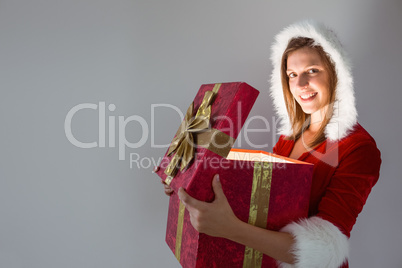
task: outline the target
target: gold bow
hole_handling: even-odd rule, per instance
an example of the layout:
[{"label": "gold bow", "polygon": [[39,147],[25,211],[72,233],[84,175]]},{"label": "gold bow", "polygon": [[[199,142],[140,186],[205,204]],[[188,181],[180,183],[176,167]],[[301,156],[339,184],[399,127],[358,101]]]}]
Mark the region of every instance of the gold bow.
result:
[{"label": "gold bow", "polygon": [[206,91],[204,97],[195,117],[192,117],[194,107],[194,103],[191,104],[186,113],[185,119],[180,126],[178,133],[173,140],[169,148],[167,155],[169,156],[176,152],[176,153],[165,170],[165,173],[168,177],[165,182],[169,185],[176,173],[180,162],[180,170],[182,171],[187,167],[194,157],[196,141],[195,140],[195,134],[201,133],[209,130],[210,128],[211,105],[217,92],[221,84],[216,84],[212,91]]}]

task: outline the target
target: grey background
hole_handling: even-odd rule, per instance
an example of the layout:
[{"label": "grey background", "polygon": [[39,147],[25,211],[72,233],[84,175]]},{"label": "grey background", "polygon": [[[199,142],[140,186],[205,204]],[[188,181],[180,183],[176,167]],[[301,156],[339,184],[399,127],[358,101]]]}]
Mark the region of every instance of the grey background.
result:
[{"label": "grey background", "polygon": [[[400,151],[401,110],[400,103],[402,96],[401,81],[402,5],[400,1],[298,1],[231,1],[227,0],[185,1],[130,1],[122,0],[22,1],[0,0],[0,115],[1,119],[0,146],[0,267],[180,267],[164,241],[168,201],[164,195],[158,177],[151,173],[150,160],[158,160],[167,148],[152,148],[150,136],[145,145],[135,149],[127,148],[125,161],[118,160],[118,148],[78,149],[67,140],[64,130],[64,120],[69,110],[77,104],[103,102],[117,105],[114,112],[107,111],[106,116],[140,116],[151,126],[151,104],[167,103],[176,106],[184,112],[202,83],[245,81],[262,91],[250,116],[261,115],[272,123],[272,105],[268,94],[270,70],[269,47],[275,34],[285,26],[300,19],[312,18],[326,22],[337,31],[354,63],[354,71],[359,121],[375,138],[382,153],[383,161],[380,180],[373,190],[352,232],[350,267],[402,267],[401,233],[402,208]],[[98,111],[86,109],[77,113],[73,120],[72,129],[77,139],[87,142],[98,141]],[[179,124],[179,116],[172,109],[158,108],[155,114],[155,140],[157,144],[169,143]],[[276,136],[271,132],[250,134],[249,139],[256,144],[268,143],[266,150],[270,151]],[[130,122],[125,133],[128,140],[135,142],[143,136],[139,123]],[[130,167],[128,157],[131,152],[140,155],[144,168]],[[249,127],[262,128],[264,122],[256,120]],[[247,149],[242,133],[239,146]]]}]

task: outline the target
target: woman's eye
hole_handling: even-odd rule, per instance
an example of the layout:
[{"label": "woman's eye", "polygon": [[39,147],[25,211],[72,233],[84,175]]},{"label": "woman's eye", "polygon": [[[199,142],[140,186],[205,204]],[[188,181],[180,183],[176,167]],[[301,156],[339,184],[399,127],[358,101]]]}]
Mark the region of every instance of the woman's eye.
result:
[{"label": "woman's eye", "polygon": [[311,69],[307,71],[309,72],[307,73],[312,74],[316,73],[320,70],[316,69]]},{"label": "woman's eye", "polygon": [[292,73],[288,74],[289,79],[290,78],[292,78],[296,77],[296,74],[295,73]]}]

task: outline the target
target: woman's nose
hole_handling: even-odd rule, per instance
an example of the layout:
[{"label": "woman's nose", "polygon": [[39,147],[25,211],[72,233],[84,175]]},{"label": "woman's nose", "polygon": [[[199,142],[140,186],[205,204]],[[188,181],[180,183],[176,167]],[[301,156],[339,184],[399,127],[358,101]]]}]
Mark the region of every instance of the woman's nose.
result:
[{"label": "woman's nose", "polygon": [[302,74],[303,75],[299,75],[297,78],[296,84],[297,88],[302,89],[308,88],[307,87],[309,83],[308,78],[307,76]]}]

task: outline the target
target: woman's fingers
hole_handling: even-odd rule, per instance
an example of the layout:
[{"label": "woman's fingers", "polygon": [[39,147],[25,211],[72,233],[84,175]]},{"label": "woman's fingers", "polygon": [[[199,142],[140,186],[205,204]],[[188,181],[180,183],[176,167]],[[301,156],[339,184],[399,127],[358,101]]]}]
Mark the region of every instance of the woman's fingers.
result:
[{"label": "woman's fingers", "polygon": [[164,184],[164,188],[165,194],[169,196],[173,193],[173,189],[169,186],[165,184],[162,182]]},{"label": "woman's fingers", "polygon": [[168,196],[172,195],[173,191],[174,190],[165,190],[165,194]]},{"label": "woman's fingers", "polygon": [[189,211],[190,213],[195,210],[202,210],[205,206],[206,203],[198,200],[192,197],[181,187],[180,188],[178,192],[179,199],[180,199]]},{"label": "woman's fingers", "polygon": [[225,199],[226,197],[223,191],[222,186],[220,181],[219,176],[220,175],[216,174],[213,179],[212,184],[213,189],[215,196],[215,201],[222,200],[220,199]]},{"label": "woman's fingers", "polygon": [[169,190],[173,191],[173,189],[169,186],[165,184],[164,185],[165,190]]},{"label": "woman's fingers", "polygon": [[[161,182],[164,186],[164,191],[167,196],[169,196],[173,193],[173,189],[170,186],[166,185],[166,184],[162,179]],[[158,172],[160,168],[158,167],[160,166],[155,166],[153,170],[153,174],[154,173]]]}]

